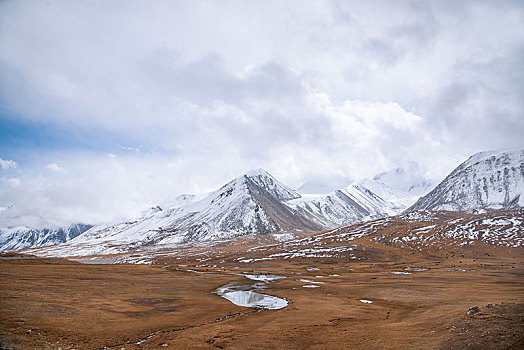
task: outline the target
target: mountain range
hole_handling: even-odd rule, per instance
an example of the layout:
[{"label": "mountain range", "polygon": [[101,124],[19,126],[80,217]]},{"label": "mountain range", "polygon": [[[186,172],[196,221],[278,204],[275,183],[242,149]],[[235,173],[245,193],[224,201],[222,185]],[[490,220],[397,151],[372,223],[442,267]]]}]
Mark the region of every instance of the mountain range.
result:
[{"label": "mountain range", "polygon": [[0,229],[0,251],[17,250],[29,247],[54,245],[67,242],[80,235],[93,227],[92,225],[78,224],[74,224],[66,227],[50,228],[30,228],[23,226],[11,227]]},{"label": "mountain range", "polygon": [[349,186],[341,190],[337,190],[329,194],[321,196],[310,195],[289,201],[287,205],[296,210],[304,216],[313,221],[319,223],[326,228],[332,228],[344,225],[348,225],[359,222],[398,214],[414,203],[417,197],[393,188],[385,184],[373,180],[365,179],[361,179],[353,183]]},{"label": "mountain range", "polygon": [[346,188],[324,196],[314,197],[304,197],[292,189],[281,183],[264,170],[258,168],[232,180],[217,190],[202,198],[186,195],[174,201],[176,206],[163,210],[159,207],[152,208],[137,220],[116,224],[94,226],[83,234],[62,246],[62,252],[82,251],[87,255],[117,253],[147,246],[160,246],[173,247],[195,242],[215,241],[253,234],[271,235],[284,232],[298,234],[309,233],[375,218],[398,214],[415,201],[415,197],[371,180],[363,180],[355,183]]},{"label": "mountain range", "polygon": [[[160,206],[153,207],[143,212],[142,217],[133,221],[92,226],[76,225],[76,229],[63,228],[54,230],[45,229],[11,228],[0,230],[0,251],[61,243],[57,248],[69,252],[82,251],[84,255],[117,253],[142,247],[155,246],[173,247],[198,242],[216,241],[254,234],[272,235],[280,233],[305,234],[398,214],[423,210],[473,211],[508,208],[524,205],[524,150],[501,152],[484,152],[475,155],[460,165],[433,190],[419,199],[410,193],[398,190],[376,179],[384,179],[390,182],[402,176],[404,170],[381,174],[373,180],[363,179],[354,182],[347,187],[324,195],[302,194],[281,183],[267,172],[261,169],[251,171],[232,180],[206,196],[182,195],[176,198],[164,209]],[[418,181],[410,188],[414,193],[429,184]]]}]

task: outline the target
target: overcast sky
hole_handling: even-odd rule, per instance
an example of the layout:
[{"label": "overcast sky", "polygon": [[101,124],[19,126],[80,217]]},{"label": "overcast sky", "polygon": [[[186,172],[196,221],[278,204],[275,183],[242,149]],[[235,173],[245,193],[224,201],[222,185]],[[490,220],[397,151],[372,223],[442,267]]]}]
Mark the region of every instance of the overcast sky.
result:
[{"label": "overcast sky", "polygon": [[0,225],[56,225],[74,222],[97,223],[135,216],[148,206],[170,200],[181,193],[203,193],[253,168],[263,168],[294,188],[307,181],[342,183],[401,167],[418,170],[425,178],[438,182],[468,156],[483,150],[524,147],[524,7],[522,1],[105,1],[0,1]]}]

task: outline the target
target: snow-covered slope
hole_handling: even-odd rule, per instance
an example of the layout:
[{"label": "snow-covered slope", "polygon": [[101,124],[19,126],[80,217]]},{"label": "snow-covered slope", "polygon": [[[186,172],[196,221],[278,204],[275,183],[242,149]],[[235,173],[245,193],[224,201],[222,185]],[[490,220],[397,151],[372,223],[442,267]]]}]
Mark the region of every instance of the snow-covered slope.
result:
[{"label": "snow-covered slope", "polygon": [[342,225],[347,225],[366,220],[378,218],[398,214],[415,202],[416,197],[407,193],[398,190],[377,181],[367,179],[363,179],[354,182],[346,188],[324,196],[308,196],[288,202],[288,205],[299,212],[306,217],[320,223],[326,227],[336,227]]},{"label": "snow-covered slope", "polygon": [[77,224],[70,225],[72,226],[52,229],[45,228],[41,229],[30,228],[23,226],[5,228],[0,230],[0,251],[15,250],[31,247],[44,246],[57,244],[69,241],[78,236],[92,227],[91,225]]},{"label": "snow-covered slope", "polygon": [[203,198],[192,194],[182,194],[178,196],[175,199],[161,204],[160,207],[163,208],[178,208],[186,206],[191,204]]},{"label": "snow-covered slope", "polygon": [[514,151],[488,152],[483,152],[476,154],[460,165],[449,175],[432,191],[420,199],[408,210],[410,211],[423,209],[434,210],[467,211],[473,211],[487,209],[497,209],[519,207],[524,206],[524,150],[512,150]]}]

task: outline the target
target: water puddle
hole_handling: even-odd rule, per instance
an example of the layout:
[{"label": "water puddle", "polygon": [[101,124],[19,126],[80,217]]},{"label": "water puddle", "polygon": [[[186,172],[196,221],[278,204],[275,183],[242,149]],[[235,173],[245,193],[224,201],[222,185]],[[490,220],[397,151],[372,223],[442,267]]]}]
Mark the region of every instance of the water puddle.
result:
[{"label": "water puddle", "polygon": [[325,284],[325,282],[315,281],[310,280],[306,279],[299,279],[298,281],[300,282],[314,284]]},{"label": "water puddle", "polygon": [[311,272],[312,271],[317,271],[321,269],[314,267],[309,267],[307,268],[306,269],[306,270]]},{"label": "water puddle", "polygon": [[222,292],[218,291],[217,294],[235,304],[236,305],[246,307],[252,307],[264,309],[268,309],[272,310],[281,309],[287,306],[288,304],[287,300],[273,296],[268,295],[255,292],[251,291],[242,291]]},{"label": "water puddle", "polygon": [[[233,281],[217,289],[215,293],[238,306],[257,308],[255,310],[222,316],[213,322],[218,322],[235,317],[258,312],[265,310],[276,310],[284,308],[288,305],[288,300],[281,298],[252,291],[259,290],[267,288],[267,284],[279,279],[286,278],[285,276],[256,274],[247,274],[207,271],[200,271],[189,269],[175,268],[175,270],[196,273],[205,273],[226,274],[243,276],[250,280],[256,282],[244,281]],[[206,324],[195,325],[169,330],[162,330],[151,333],[145,337],[133,343],[139,345],[160,334],[163,334],[182,331],[193,328],[202,326]],[[127,345],[132,343],[128,342],[116,345],[103,347],[104,350],[108,350]],[[96,263],[91,259],[85,259],[89,261],[88,263]],[[182,267],[188,265],[178,265]],[[77,260],[85,260],[83,259],[76,259]],[[99,261],[103,259],[96,259]]]},{"label": "water puddle", "polygon": [[242,276],[257,283],[253,283],[248,281],[234,281],[218,288],[215,292],[220,296],[236,305],[246,307],[254,307],[262,310],[265,309],[271,310],[282,309],[288,305],[288,301],[282,298],[255,292],[252,290],[259,290],[267,288],[267,284],[287,277],[278,275],[264,274],[256,274],[236,273],[220,271],[200,271],[189,269],[174,268],[181,271],[197,273],[218,274],[227,274],[231,275]]},{"label": "water puddle", "polygon": [[103,259],[95,258],[89,258],[87,259],[69,259],[67,260],[78,262],[84,264],[113,264],[119,259],[113,258],[107,258]]},{"label": "water puddle", "polygon": [[244,307],[252,307],[261,309],[274,310],[282,309],[288,305],[288,301],[282,298],[252,291],[255,290],[265,289],[267,285],[266,284],[285,277],[284,276],[268,275],[251,275],[243,274],[241,275],[253,281],[257,281],[257,283],[250,283],[246,281],[234,281],[220,287],[215,292],[220,296],[236,305]]},{"label": "water puddle", "polygon": [[236,274],[242,276],[243,276],[251,280],[259,281],[267,283],[272,282],[276,280],[286,278],[285,276],[271,275],[262,275],[244,274]]}]

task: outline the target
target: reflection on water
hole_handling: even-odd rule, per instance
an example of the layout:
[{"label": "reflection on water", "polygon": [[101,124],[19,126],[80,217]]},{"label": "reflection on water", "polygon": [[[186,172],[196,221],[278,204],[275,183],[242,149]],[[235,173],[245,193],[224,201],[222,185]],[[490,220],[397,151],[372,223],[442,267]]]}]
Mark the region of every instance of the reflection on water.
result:
[{"label": "reflection on water", "polygon": [[95,258],[91,258],[89,259],[69,259],[70,261],[74,261],[79,262],[85,264],[112,264],[116,262],[118,260],[115,258],[109,258],[101,259]]},{"label": "reflection on water", "polygon": [[267,282],[271,282],[279,279],[286,278],[285,276],[272,275],[268,274],[266,275],[260,274],[262,275],[246,274],[239,274],[249,279],[257,281]]},{"label": "reflection on water", "polygon": [[[265,288],[265,283],[245,283],[248,281],[233,281],[217,289],[217,294],[238,306],[249,307],[254,307],[264,309],[272,309],[270,310],[282,309],[288,305],[288,301],[281,298],[251,291],[254,289],[261,289]],[[250,275],[249,279],[261,281],[262,278],[250,278],[254,276]],[[282,276],[277,276],[281,278],[286,278]]]},{"label": "reflection on water", "polygon": [[227,292],[219,295],[228,300],[236,305],[246,307],[254,307],[268,309],[281,309],[287,306],[288,302],[285,300],[277,297],[254,292],[250,291],[233,291],[231,292]]}]

